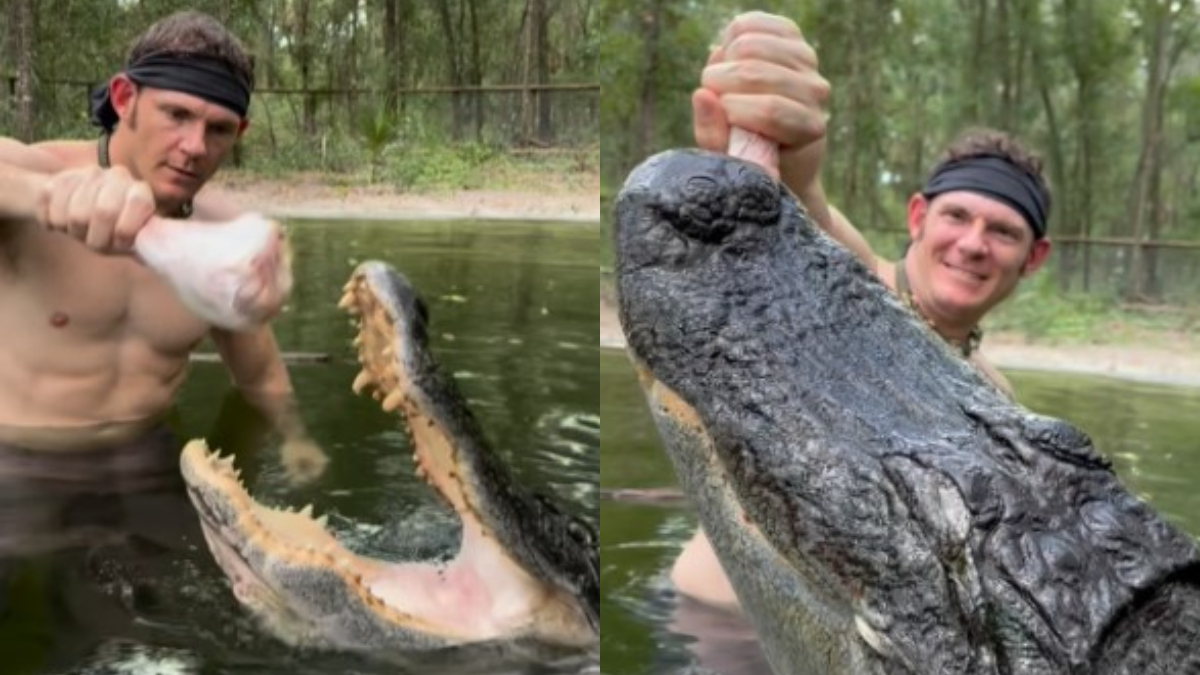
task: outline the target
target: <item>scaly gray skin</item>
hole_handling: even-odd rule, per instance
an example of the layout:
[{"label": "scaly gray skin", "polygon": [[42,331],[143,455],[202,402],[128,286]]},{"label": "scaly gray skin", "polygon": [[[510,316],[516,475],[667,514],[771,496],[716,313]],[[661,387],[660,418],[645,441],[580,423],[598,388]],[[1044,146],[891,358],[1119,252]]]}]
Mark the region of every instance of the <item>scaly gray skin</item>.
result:
[{"label": "scaly gray skin", "polygon": [[756,167],[725,156],[677,150],[650,158],[630,175],[616,203],[614,236],[621,321],[668,452],[777,674],[1171,673],[1200,671],[1200,566],[1196,543],[1126,491],[1083,433],[1062,421],[1038,416],[1010,402],[897,301],[863,264],[816,229],[788,194]]},{"label": "scaly gray skin", "polygon": [[[492,552],[484,569],[494,580],[489,587],[471,582],[469,595],[487,609],[472,609],[468,615],[494,611],[498,628],[476,634],[464,622],[435,615],[442,607],[392,605],[371,589],[380,569],[395,569],[415,598],[430,583],[462,585],[462,575],[439,564],[394,563],[357,556],[341,547],[308,513],[266,517],[241,484],[230,460],[211,454],[200,440],[187,444],[180,465],[213,553],[232,581],[237,595],[277,637],[295,645],[361,651],[402,663],[479,668],[493,673],[505,663],[567,659],[593,648],[599,639],[598,559],[594,534],[589,526],[518,483],[490,445],[449,374],[440,368],[428,348],[425,306],[406,279],[382,262],[360,264],[348,284],[342,306],[361,316],[357,342],[363,370],[353,388],[370,388],[385,410],[399,413],[412,440],[418,471],[455,508],[462,519],[485,533],[475,546]],[[424,576],[409,574],[418,568]]]}]

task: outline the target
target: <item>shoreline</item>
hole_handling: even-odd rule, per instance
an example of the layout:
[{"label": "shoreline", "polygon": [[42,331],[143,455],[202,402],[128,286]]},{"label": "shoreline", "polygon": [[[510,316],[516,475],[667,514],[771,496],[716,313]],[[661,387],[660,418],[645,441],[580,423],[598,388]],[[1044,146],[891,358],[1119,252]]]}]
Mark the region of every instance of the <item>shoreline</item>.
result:
[{"label": "shoreline", "polygon": [[[234,173],[216,179],[212,188],[244,207],[279,219],[343,219],[411,221],[478,220],[601,224],[599,177],[584,177],[573,180],[549,179],[540,191],[495,189],[455,190],[408,193],[383,185],[338,186],[318,175],[300,175],[278,180]],[[1155,340],[1153,344],[1056,344],[1031,342],[1016,334],[997,333],[988,335],[981,350],[1001,370],[1074,373],[1165,385],[1200,387],[1200,352],[1183,340]],[[602,348],[623,349],[624,343],[611,295],[606,296],[601,282],[599,313],[599,343]]]},{"label": "shoreline", "polygon": [[432,220],[482,220],[600,224],[601,215],[598,177],[593,188],[587,180],[547,185],[543,191],[489,189],[436,191],[413,193],[399,191],[384,185],[336,186],[318,176],[298,176],[285,180],[239,175],[219,176],[211,186],[214,192],[230,199],[246,210],[258,211],[269,217],[284,219]]}]

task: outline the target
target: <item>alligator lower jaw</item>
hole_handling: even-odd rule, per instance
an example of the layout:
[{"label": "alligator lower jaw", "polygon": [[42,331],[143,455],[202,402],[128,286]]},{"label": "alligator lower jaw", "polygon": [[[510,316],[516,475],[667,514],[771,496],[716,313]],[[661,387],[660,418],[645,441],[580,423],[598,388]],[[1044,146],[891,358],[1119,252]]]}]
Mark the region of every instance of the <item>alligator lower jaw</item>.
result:
[{"label": "alligator lower jaw", "polygon": [[[560,601],[505,556],[472,520],[464,518],[462,542],[458,556],[446,563],[392,562],[356,555],[341,545],[311,513],[311,506],[298,511],[269,508],[254,501],[244,488],[230,459],[209,451],[203,440],[192,440],[184,448],[181,467],[211,550],[230,580],[236,596],[290,642],[304,644],[320,632],[312,624],[320,624],[320,618],[298,616],[291,601],[253,561],[270,560],[272,568],[311,569],[340,578],[345,597],[317,599],[333,604],[357,603],[400,631],[421,634],[429,641],[449,645],[518,637],[536,632],[527,625],[533,616],[551,614]],[[558,626],[539,626],[537,631],[554,631]],[[587,644],[586,638],[578,637],[578,644]],[[565,635],[568,645],[576,639]]]}]

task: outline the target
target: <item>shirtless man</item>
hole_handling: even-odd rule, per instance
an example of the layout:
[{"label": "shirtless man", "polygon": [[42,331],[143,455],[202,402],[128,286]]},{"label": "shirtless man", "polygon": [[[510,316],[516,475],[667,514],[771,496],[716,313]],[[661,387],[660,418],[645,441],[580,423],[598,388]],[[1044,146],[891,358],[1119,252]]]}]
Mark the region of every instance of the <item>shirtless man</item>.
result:
[{"label": "shirtless man", "polygon": [[[1006,135],[988,131],[971,132],[952,144],[920,192],[910,196],[906,221],[912,241],[901,261],[884,260],[873,252],[865,239],[839,211],[827,204],[818,173],[824,151],[825,115],[822,107],[830,87],[817,71],[817,56],[794,22],[782,17],[753,12],[737,17],[727,28],[722,46],[715,49],[702,75],[701,86],[693,95],[694,131],[698,146],[713,151],[727,151],[731,125],[757,133],[780,144],[778,175],[803,202],[817,223],[838,241],[857,255],[941,335],[999,387],[1012,395],[1008,381],[977,352],[980,320],[995,306],[1012,293],[1020,279],[1035,272],[1047,259],[1051,244],[1045,236],[1050,204],[1050,193],[1041,173],[1041,162]],[[698,532],[683,550],[672,571],[672,579],[680,593],[717,607],[738,608],[737,598],[703,532]]]},{"label": "shirtless man", "polygon": [[311,477],[320,471],[326,457],[306,436],[295,414],[289,378],[269,325],[239,333],[211,327],[188,311],[163,280],[129,254],[136,235],[153,215],[222,222],[240,214],[232,204],[201,191],[247,127],[246,114],[254,81],[252,61],[235,37],[210,16],[184,11],[157,22],[132,47],[126,67],[93,97],[93,121],[105,130],[100,141],[50,141],[28,145],[0,138],[0,302],[5,330],[0,331],[0,451],[90,451],[127,445],[157,429],[185,378],[189,353],[209,335],[241,392],[284,436],[284,463],[293,477]]}]

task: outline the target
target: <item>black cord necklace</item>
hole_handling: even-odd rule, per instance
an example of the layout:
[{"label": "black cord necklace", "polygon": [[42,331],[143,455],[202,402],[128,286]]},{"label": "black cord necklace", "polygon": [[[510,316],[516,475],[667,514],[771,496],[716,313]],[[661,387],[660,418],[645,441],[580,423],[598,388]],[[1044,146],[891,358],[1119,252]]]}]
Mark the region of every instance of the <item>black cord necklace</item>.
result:
[{"label": "black cord necklace", "polygon": [[[111,163],[109,147],[111,136],[109,132],[103,132],[98,139],[97,153],[99,166],[104,169],[111,168]],[[190,218],[193,212],[193,204],[190,199],[182,204],[175,217],[182,219]]]},{"label": "black cord necklace", "polygon": [[[936,327],[933,323],[922,311],[913,294],[907,278],[905,257],[896,262],[895,271],[896,292],[912,311],[925,321],[927,325],[937,333]],[[965,340],[960,342],[943,337],[945,341],[960,351],[964,358],[969,358],[973,352],[977,351],[983,337],[983,330],[976,324],[971,330]]]}]

